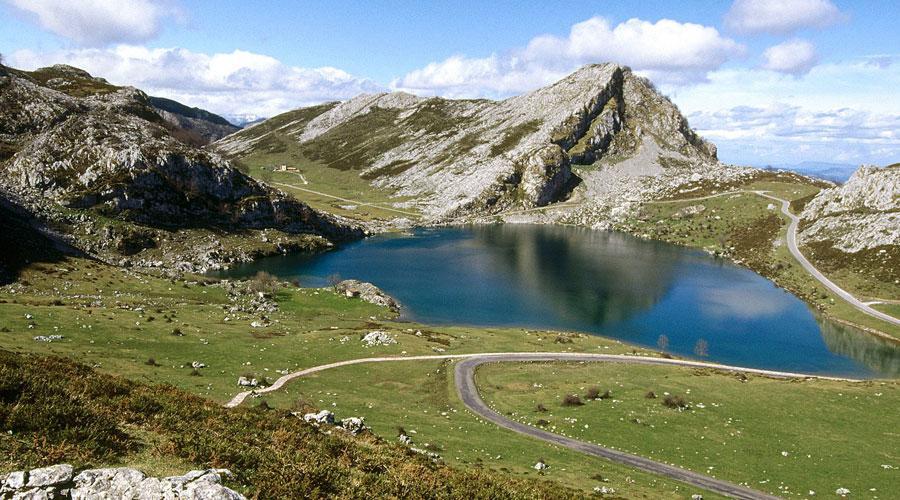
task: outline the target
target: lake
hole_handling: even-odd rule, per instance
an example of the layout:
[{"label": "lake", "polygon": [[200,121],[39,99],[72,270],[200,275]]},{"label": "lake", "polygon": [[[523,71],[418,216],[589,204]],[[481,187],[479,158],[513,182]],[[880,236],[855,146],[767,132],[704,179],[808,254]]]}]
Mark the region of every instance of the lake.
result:
[{"label": "lake", "polygon": [[652,348],[662,345],[673,355],[697,358],[696,347],[701,338],[706,345],[705,360],[751,367],[834,375],[900,377],[900,347],[821,318],[801,300],[753,272],[698,251],[659,242],[646,241],[621,233],[564,226],[501,224],[419,229],[410,235],[386,234],[348,244],[334,251],[313,255],[290,255],[263,259],[216,274],[222,277],[247,277],[264,270],[284,279],[299,279],[304,286],[327,286],[330,275],[372,282],[402,303],[404,319],[433,324],[522,327],[593,333]]}]

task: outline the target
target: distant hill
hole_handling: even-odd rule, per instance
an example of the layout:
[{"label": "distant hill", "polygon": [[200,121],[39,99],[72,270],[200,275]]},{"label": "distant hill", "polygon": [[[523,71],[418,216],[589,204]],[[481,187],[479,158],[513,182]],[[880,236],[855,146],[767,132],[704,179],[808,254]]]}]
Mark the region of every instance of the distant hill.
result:
[{"label": "distant hill", "polygon": [[148,101],[166,121],[186,131],[191,132],[199,136],[204,144],[217,140],[241,129],[224,118],[208,111],[194,107],[190,107],[170,99],[150,96]]},{"label": "distant hill", "polygon": [[836,163],[807,161],[794,164],[780,164],[771,166],[774,168],[793,171],[809,176],[840,183],[846,182],[857,169],[859,165]]}]

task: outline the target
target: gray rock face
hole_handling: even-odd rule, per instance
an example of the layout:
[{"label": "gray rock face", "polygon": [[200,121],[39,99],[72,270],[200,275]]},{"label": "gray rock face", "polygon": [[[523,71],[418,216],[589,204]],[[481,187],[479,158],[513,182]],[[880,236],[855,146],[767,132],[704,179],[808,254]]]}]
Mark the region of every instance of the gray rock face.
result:
[{"label": "gray rock face", "polygon": [[383,292],[374,284],[357,280],[345,280],[336,284],[335,288],[337,292],[351,298],[358,298],[367,302],[388,308],[396,312],[400,310],[400,305],[391,297]]},{"label": "gray rock face", "polygon": [[[702,140],[690,127],[675,105],[655,90],[650,82],[633,74],[629,68],[612,64],[588,65],[552,85],[501,101],[421,98],[404,93],[365,95],[329,107],[296,111],[297,119],[289,122],[282,116],[279,127],[259,125],[234,134],[214,144],[217,149],[232,157],[247,155],[267,143],[272,136],[295,141],[330,167],[357,170],[360,176],[378,186],[412,198],[417,207],[438,221],[491,215],[515,209],[528,209],[567,199],[586,206],[601,205],[595,218],[609,218],[609,209],[656,194],[662,190],[687,182],[693,173],[712,180],[729,175],[717,159],[715,146]],[[342,154],[328,155],[338,149]]]},{"label": "gray rock face", "polygon": [[801,243],[806,244],[813,242],[831,242],[833,247],[844,252],[852,253],[880,247],[900,245],[900,164],[882,168],[864,166],[859,168],[844,185],[823,190],[806,205],[802,213],[803,229],[799,235]]},{"label": "gray rock face", "polygon": [[[72,67],[55,67],[29,72],[6,69],[0,75],[0,196],[30,211],[34,219],[55,227],[73,228],[65,231],[68,243],[92,255],[112,261],[158,247],[163,250],[174,231],[207,228],[230,231],[272,230],[289,235],[317,234],[333,241],[363,237],[362,229],[315,210],[289,196],[250,178],[217,154],[184,139],[160,114],[147,95],[134,88],[113,86]],[[209,250],[203,255],[182,251],[182,258],[164,260],[169,267],[179,262],[184,270],[210,268]],[[104,219],[115,218],[124,223],[111,228]],[[184,109],[180,111],[201,116],[200,110]],[[142,266],[143,259],[130,259],[131,265]],[[48,74],[58,76],[43,81]]]},{"label": "gray rock face", "polygon": [[28,480],[26,486],[30,488],[52,486],[68,483],[73,478],[73,466],[66,464],[62,464],[53,466],[31,470],[28,474]]},{"label": "gray rock face", "polygon": [[243,500],[244,496],[222,485],[222,476],[230,477],[231,473],[224,469],[211,469],[190,471],[186,475],[163,478],[148,477],[141,471],[128,468],[92,469],[82,471],[73,477],[73,468],[67,463],[28,471],[14,472],[8,475],[0,488],[0,498],[20,500],[57,499],[90,500],[150,499]]}]

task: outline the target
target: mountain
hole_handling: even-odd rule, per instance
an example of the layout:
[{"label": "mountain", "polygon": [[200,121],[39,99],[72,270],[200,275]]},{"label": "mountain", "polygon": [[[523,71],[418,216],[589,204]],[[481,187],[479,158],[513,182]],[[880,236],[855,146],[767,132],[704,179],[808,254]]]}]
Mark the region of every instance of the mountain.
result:
[{"label": "mountain", "polygon": [[321,167],[355,172],[374,186],[410,199],[425,215],[437,220],[490,215],[513,209],[527,209],[565,200],[580,204],[584,211],[573,215],[586,224],[606,218],[613,208],[656,196],[692,181],[726,182],[750,173],[750,169],[728,168],[717,161],[715,146],[699,137],[671,101],[657,92],[651,83],[625,67],[611,63],[586,66],[554,84],[523,95],[501,101],[424,98],[400,92],[358,96],[348,101],[295,110],[240,131],[215,143],[214,148],[233,159],[281,147],[286,140],[299,149],[302,159]]},{"label": "mountain", "polygon": [[205,110],[194,107],[189,107],[173,100],[150,96],[148,101],[161,117],[169,123],[199,138],[198,145],[203,145],[219,139],[241,129],[222,117]]},{"label": "mountain", "polygon": [[794,164],[784,164],[774,165],[775,168],[797,172],[807,176],[815,177],[837,183],[841,183],[846,182],[859,166],[856,165],[835,163],[806,161]]},{"label": "mountain", "polygon": [[[270,229],[286,235],[311,234],[334,240],[362,235],[361,231],[325,214],[318,213],[302,203],[243,174],[214,152],[198,148],[158,112],[147,95],[131,87],[116,87],[75,68],[60,65],[29,72],[0,67],[0,196],[31,212],[34,224],[50,226],[67,235],[78,248],[111,259],[165,246],[173,240],[180,240],[182,249],[159,260],[199,262],[205,267],[227,252],[217,238],[237,232]],[[200,257],[196,241],[190,240],[199,230],[209,237],[209,252]],[[197,119],[209,119],[203,113],[195,112]]]}]

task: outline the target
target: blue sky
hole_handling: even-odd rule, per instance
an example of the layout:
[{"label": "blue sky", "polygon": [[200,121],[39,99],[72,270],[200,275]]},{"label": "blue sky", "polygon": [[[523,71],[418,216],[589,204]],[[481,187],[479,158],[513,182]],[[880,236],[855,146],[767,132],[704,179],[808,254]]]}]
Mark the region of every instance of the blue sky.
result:
[{"label": "blue sky", "polygon": [[322,101],[348,98],[360,92],[403,90],[434,96],[503,98],[548,84],[583,64],[611,60],[624,63],[654,80],[680,107],[695,128],[719,145],[722,160],[757,165],[817,161],[884,164],[900,161],[900,33],[894,23],[900,16],[900,2],[884,0],[859,1],[815,0],[655,1],[508,2],[334,1],[330,2],[151,0],[0,0],[0,49],[9,65],[30,69],[62,61],[82,67],[117,84],[128,84],[236,119],[263,116]]}]

